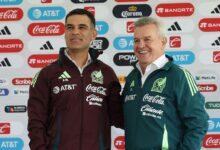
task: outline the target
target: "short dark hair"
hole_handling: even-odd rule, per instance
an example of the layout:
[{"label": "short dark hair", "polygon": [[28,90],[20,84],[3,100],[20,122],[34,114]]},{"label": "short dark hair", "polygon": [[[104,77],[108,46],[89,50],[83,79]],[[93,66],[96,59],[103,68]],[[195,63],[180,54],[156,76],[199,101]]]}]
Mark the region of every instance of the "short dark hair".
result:
[{"label": "short dark hair", "polygon": [[75,9],[71,11],[66,15],[65,20],[65,24],[67,21],[68,17],[75,15],[86,15],[90,20],[93,26],[95,27],[96,23],[96,21],[94,15],[90,12],[84,9],[78,9],[80,8],[76,9]]}]

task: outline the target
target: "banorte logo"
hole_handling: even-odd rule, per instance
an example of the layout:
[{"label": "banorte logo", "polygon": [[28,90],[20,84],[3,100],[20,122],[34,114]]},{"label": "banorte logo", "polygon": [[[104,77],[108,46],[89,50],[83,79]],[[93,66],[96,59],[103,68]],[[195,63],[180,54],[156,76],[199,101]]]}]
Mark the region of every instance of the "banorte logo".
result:
[{"label": "banorte logo", "polygon": [[30,67],[35,68],[42,68],[52,63],[57,60],[58,56],[58,54],[39,54],[37,55],[31,55],[28,59],[28,63]]},{"label": "banorte logo", "polygon": [[24,45],[22,41],[18,39],[0,39],[0,53],[6,53],[19,52],[23,49]]},{"label": "banorte logo", "polygon": [[199,29],[204,32],[219,32],[220,30],[220,18],[204,18],[200,20],[199,25]]},{"label": "banorte logo", "polygon": [[31,85],[32,79],[33,78],[13,78],[12,80],[12,84],[15,85]]},{"label": "banorte logo", "polygon": [[220,51],[214,51],[213,54],[213,62],[216,63],[220,63]]},{"label": "banorte logo", "polygon": [[214,84],[199,84],[197,85],[200,92],[215,92],[217,90],[217,86]]},{"label": "banorte logo", "polygon": [[13,8],[0,8],[0,21],[17,21],[21,19],[22,19],[23,15],[23,12],[21,8],[16,8],[17,7]]},{"label": "banorte logo", "polygon": [[208,134],[204,137],[203,142],[203,147],[208,148],[220,148],[220,134]]},{"label": "banorte logo", "polygon": [[115,138],[114,141],[114,145],[117,150],[125,150],[125,137],[123,136],[119,136]]},{"label": "banorte logo", "polygon": [[194,12],[194,6],[190,3],[164,3],[157,5],[156,10],[155,10],[157,15],[161,17],[168,17],[185,16],[191,16]]},{"label": "banorte logo", "polygon": [[28,33],[33,36],[55,36],[62,35],[64,32],[64,24],[60,22],[49,22],[51,23],[47,22],[49,23],[33,23],[28,26]]}]

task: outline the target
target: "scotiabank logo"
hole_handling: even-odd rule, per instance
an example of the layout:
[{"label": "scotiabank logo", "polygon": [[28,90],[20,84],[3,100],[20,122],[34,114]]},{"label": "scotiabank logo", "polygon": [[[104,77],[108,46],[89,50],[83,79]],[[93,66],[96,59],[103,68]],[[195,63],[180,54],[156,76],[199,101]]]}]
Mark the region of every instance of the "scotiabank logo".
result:
[{"label": "scotiabank logo", "polygon": [[199,28],[201,31],[208,32],[219,32],[220,30],[220,18],[205,18],[201,20],[200,20],[199,24]]},{"label": "scotiabank logo", "polygon": [[206,135],[203,141],[203,147],[208,148],[220,148],[220,134],[209,134],[207,135]]},{"label": "scotiabank logo", "polygon": [[15,21],[19,20],[23,17],[23,13],[22,9],[18,8],[0,8],[0,21]]},{"label": "scotiabank logo", "polygon": [[10,123],[0,123],[0,135],[3,134],[10,134]]},{"label": "scotiabank logo", "polygon": [[159,4],[156,8],[156,14],[161,17],[165,17],[180,16],[191,16],[194,12],[194,6],[190,3],[165,3],[163,4]]},{"label": "scotiabank logo", "polygon": [[169,41],[169,46],[172,48],[177,48],[181,47],[181,37],[179,36],[170,36]]},{"label": "scotiabank logo", "polygon": [[52,22],[48,23],[33,23],[28,26],[28,33],[33,36],[55,36],[62,35],[64,32],[64,24],[59,22]]},{"label": "scotiabank logo", "polygon": [[134,21],[128,21],[126,25],[127,33],[133,33],[134,31]]},{"label": "scotiabank logo", "polygon": [[218,63],[220,62],[220,51],[214,51],[213,54],[213,62]]},{"label": "scotiabank logo", "polygon": [[24,46],[22,41],[18,39],[2,39],[4,40],[0,40],[0,53],[7,53],[16,52],[20,52],[23,48]]},{"label": "scotiabank logo", "polygon": [[87,6],[85,7],[84,8],[84,9],[90,12],[95,16],[95,7],[91,6]]},{"label": "scotiabank logo", "polygon": [[58,54],[40,54],[38,55],[31,55],[28,59],[28,63],[30,67],[35,68],[42,68],[52,63],[57,60],[58,56]]},{"label": "scotiabank logo", "polygon": [[32,78],[15,78],[12,80],[12,84],[15,85],[30,85],[32,81]]},{"label": "scotiabank logo", "polygon": [[200,92],[215,92],[217,90],[217,86],[214,84],[198,84],[198,88]]},{"label": "scotiabank logo", "polygon": [[125,148],[125,137],[123,136],[119,136],[115,138],[114,143],[115,148],[119,149],[120,150],[124,150]]}]

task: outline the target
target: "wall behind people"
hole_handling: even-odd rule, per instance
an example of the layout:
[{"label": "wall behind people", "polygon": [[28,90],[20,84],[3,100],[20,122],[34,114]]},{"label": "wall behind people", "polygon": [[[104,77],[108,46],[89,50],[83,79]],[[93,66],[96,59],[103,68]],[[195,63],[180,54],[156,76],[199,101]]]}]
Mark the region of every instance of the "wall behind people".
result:
[{"label": "wall behind people", "polygon": [[[29,86],[34,75],[43,67],[56,60],[60,47],[65,47],[64,34],[64,18],[67,12],[75,8],[83,8],[89,10],[95,15],[97,22],[96,28],[98,32],[98,37],[90,46],[104,52],[100,59],[112,66],[117,74],[123,88],[125,80],[125,76],[132,70],[131,63],[137,60],[133,53],[133,40],[132,38],[134,25],[133,23],[138,17],[145,16],[153,16],[157,17],[163,21],[167,32],[168,42],[166,48],[166,53],[174,58],[175,63],[187,68],[193,75],[198,85],[199,89],[204,95],[206,99],[205,106],[210,116],[209,125],[209,130],[203,142],[203,149],[220,149],[220,93],[219,89],[220,83],[220,71],[219,67],[220,61],[220,5],[219,0],[198,0],[196,1],[186,0],[87,0],[0,0],[0,149],[11,150],[28,150],[27,121],[26,107],[29,91]],[[124,148],[124,138],[123,131],[115,128],[112,128],[112,150],[120,150]]]}]

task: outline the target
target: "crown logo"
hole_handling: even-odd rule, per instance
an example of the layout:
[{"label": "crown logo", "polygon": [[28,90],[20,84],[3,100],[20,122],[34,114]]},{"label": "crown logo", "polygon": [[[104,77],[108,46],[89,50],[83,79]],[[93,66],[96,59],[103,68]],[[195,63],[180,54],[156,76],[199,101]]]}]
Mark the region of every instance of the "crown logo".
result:
[{"label": "crown logo", "polygon": [[137,9],[137,7],[135,6],[131,6],[127,9],[131,12],[135,12]]}]

